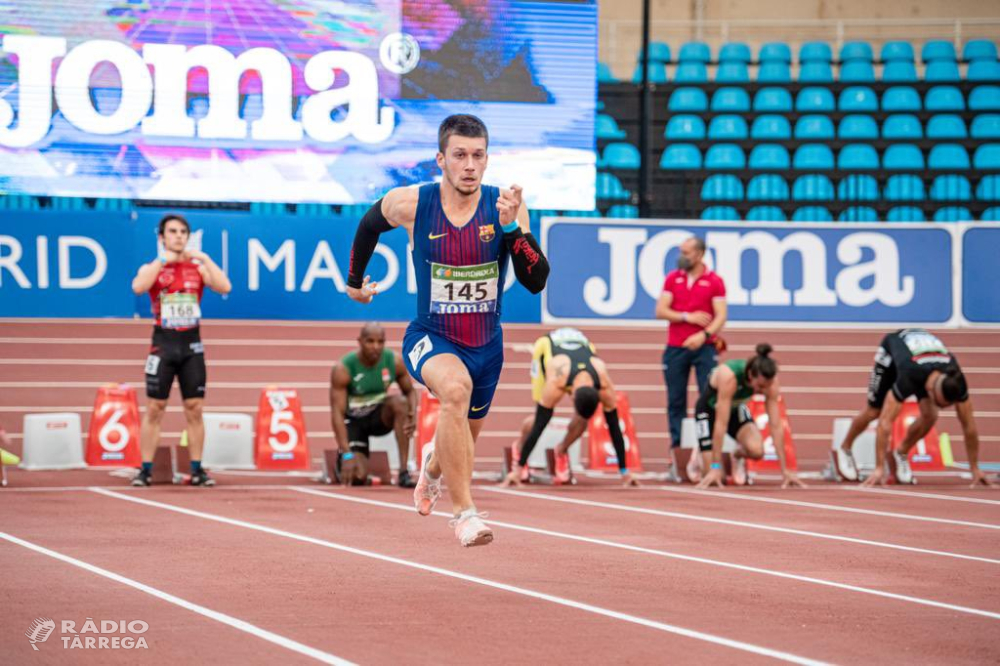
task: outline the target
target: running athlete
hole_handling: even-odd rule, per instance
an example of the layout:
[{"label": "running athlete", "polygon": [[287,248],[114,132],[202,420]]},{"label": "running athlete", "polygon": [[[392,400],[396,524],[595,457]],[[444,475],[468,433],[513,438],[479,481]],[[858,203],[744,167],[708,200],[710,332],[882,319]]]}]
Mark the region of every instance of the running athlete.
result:
[{"label": "running athlete", "polygon": [[[359,349],[346,355],[332,368],[330,395],[332,425],[342,461],[358,455],[369,456],[369,438],[394,432],[399,452],[400,466],[397,483],[400,487],[411,488],[415,486],[407,468],[410,439],[415,431],[418,397],[401,358],[385,347],[385,333],[381,326],[371,322],[363,327],[358,338]],[[397,383],[403,395],[388,396],[387,390],[393,382]]]},{"label": "running athlete", "polygon": [[[722,453],[724,438],[727,433],[737,441],[738,447],[734,455],[733,481],[739,486],[747,482],[746,458],[761,459],[764,454],[763,438],[751,415],[746,402],[755,394],[763,394],[770,424],[781,424],[779,405],[780,387],[777,379],[778,365],[770,356],[773,347],[766,343],[757,344],[755,356],[748,360],[731,360],[718,365],[711,373],[707,386],[701,393],[695,407],[695,422],[703,468],[709,468],[708,472],[698,483],[699,488],[723,485]],[[793,471],[786,467],[783,427],[771,427],[771,433],[783,476],[782,488],[805,486]]]},{"label": "running athlete", "polygon": [[419,514],[429,516],[440,496],[442,475],[447,478],[455,519],[452,523],[463,547],[490,544],[494,533],[477,512],[470,492],[475,442],[491,404],[503,364],[503,338],[500,323],[501,305],[508,258],[519,282],[535,295],[544,288],[550,267],[529,229],[529,215],[519,185],[504,190],[480,184],[488,161],[488,132],[482,121],[472,115],[452,115],[439,126],[437,163],[443,174],[441,183],[391,190],[364,215],[358,227],[351,254],[347,293],[353,300],[369,303],[379,287],[363,274],[381,233],[402,226],[408,231],[417,281],[417,315],[406,331],[403,346],[404,360],[410,375],[440,399],[440,413],[434,445],[425,446],[414,500]]},{"label": "running athlete", "polygon": [[628,470],[625,453],[625,444],[616,407],[616,393],[605,363],[596,354],[596,349],[582,332],[574,328],[559,328],[535,341],[531,369],[533,399],[536,403],[536,415],[525,420],[519,442],[515,447],[514,468],[503,482],[504,486],[519,485],[528,478],[528,459],[537,442],[554,413],[554,409],[563,396],[569,394],[573,396],[574,413],[562,442],[556,447],[556,483],[570,483],[571,477],[568,449],[582,435],[599,404],[603,406],[610,437],[616,453],[621,476],[626,486],[639,486],[638,482]]},{"label": "running athlete", "polygon": [[224,272],[203,252],[186,248],[190,233],[189,223],[179,214],[167,214],[159,222],[159,239],[163,247],[163,255],[140,267],[132,283],[132,289],[137,294],[149,293],[155,322],[151,347],[145,365],[147,404],[140,431],[142,468],[132,481],[133,486],[150,486],[154,454],[160,439],[160,428],[174,379],[178,378],[184,406],[191,460],[191,485],[211,486],[215,483],[200,466],[204,439],[204,425],[202,415],[206,384],[206,369],[200,336],[201,300],[205,285],[221,294],[229,293],[232,285]]},{"label": "running athlete", "polygon": [[900,329],[884,336],[876,353],[869,380],[867,406],[854,418],[836,457],[838,471],[845,480],[857,481],[860,477],[851,452],[854,441],[874,419],[878,419],[876,439],[876,467],[862,485],[871,486],[886,483],[883,467],[886,452],[891,445],[891,435],[893,424],[907,398],[914,395],[918,401],[920,415],[908,428],[898,448],[892,452],[889,461],[897,481],[905,485],[914,482],[907,454],[929,431],[936,423],[940,408],[954,405],[963,433],[973,485],[994,486],[978,466],[979,439],[966,379],[955,358],[940,339],[922,328]]}]

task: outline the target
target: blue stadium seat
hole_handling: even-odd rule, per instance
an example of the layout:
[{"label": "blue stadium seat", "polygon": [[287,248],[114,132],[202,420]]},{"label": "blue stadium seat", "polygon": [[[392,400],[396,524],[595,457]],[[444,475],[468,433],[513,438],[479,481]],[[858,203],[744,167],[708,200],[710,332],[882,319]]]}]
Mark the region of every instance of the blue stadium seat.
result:
[{"label": "blue stadium seat", "polygon": [[597,199],[606,200],[625,200],[629,199],[629,194],[620,181],[614,174],[603,172],[598,172],[596,180],[595,187]]},{"label": "blue stadium seat", "polygon": [[704,168],[708,170],[724,170],[741,169],[745,168],[746,164],[745,156],[743,151],[738,145],[721,143],[713,145],[706,152],[704,163]]},{"label": "blue stadium seat", "polygon": [[604,163],[607,168],[616,169],[638,169],[640,165],[640,153],[636,147],[628,143],[619,142],[608,144],[605,148],[603,153]]},{"label": "blue stadium seat", "polygon": [[904,174],[890,176],[887,181],[883,195],[886,200],[891,201],[920,201],[924,200],[925,196],[924,184],[920,177],[914,175]]},{"label": "blue stadium seat", "polygon": [[708,129],[708,138],[711,140],[744,140],[748,138],[749,134],[746,121],[742,116],[730,114],[726,114],[714,117],[710,122]]},{"label": "blue stadium seat", "polygon": [[[652,84],[663,84],[668,82],[668,79],[665,64],[658,62],[650,62],[647,64],[648,76],[648,82]],[[633,73],[632,82],[638,84],[642,82],[642,65],[637,63]]]},{"label": "blue stadium seat", "polygon": [[843,89],[839,96],[838,105],[840,111],[845,112],[874,112],[878,111],[878,98],[872,89],[864,86],[853,86]]},{"label": "blue stadium seat", "polygon": [[839,169],[844,170],[856,170],[879,169],[879,159],[878,154],[874,147],[869,144],[850,144],[845,146],[839,151],[837,164]]},{"label": "blue stadium seat", "polygon": [[933,219],[936,222],[950,222],[973,221],[974,218],[968,208],[961,206],[949,206],[940,208],[935,213]]},{"label": "blue stadium seat", "polygon": [[671,117],[667,124],[665,131],[665,138],[674,141],[699,141],[705,139],[706,135],[706,128],[703,119],[699,116],[688,114],[679,114]]},{"label": "blue stadium seat", "polygon": [[791,83],[791,77],[790,68],[787,63],[775,61],[761,63],[758,69],[756,81],[760,83]]},{"label": "blue stadium seat", "polygon": [[614,118],[605,114],[597,114],[595,118],[595,134],[597,139],[606,139],[610,140],[626,138],[626,132],[619,128]]},{"label": "blue stadium seat", "polygon": [[798,80],[801,83],[833,83],[833,75],[832,68],[829,62],[808,62],[800,64]]},{"label": "blue stadium seat", "polygon": [[615,77],[610,68],[605,62],[597,62],[597,77],[598,83],[607,83],[612,84],[620,81]]},{"label": "blue stadium seat", "polygon": [[715,174],[707,178],[704,182],[701,191],[701,199],[704,201],[742,201],[744,197],[744,189],[741,180],[734,175],[726,174]]},{"label": "blue stadium seat", "polygon": [[685,62],[698,62],[707,63],[711,61],[711,54],[709,46],[705,43],[701,42],[686,42],[680,49],[678,61],[682,63]]},{"label": "blue stadium seat", "polygon": [[923,128],[917,116],[909,114],[898,114],[887,117],[883,123],[882,130],[882,137],[886,139],[919,139],[923,138]]},{"label": "blue stadium seat", "polygon": [[850,115],[844,117],[840,122],[838,128],[838,138],[843,139],[858,140],[856,139],[873,140],[878,139],[879,132],[877,123],[871,116],[863,115]]},{"label": "blue stadium seat", "polygon": [[910,144],[895,144],[887,147],[883,155],[883,168],[887,170],[920,170],[924,169],[924,161],[923,154],[917,146]]},{"label": "blue stadium seat", "polygon": [[932,40],[925,43],[921,51],[921,58],[924,63],[947,61],[953,62],[957,61],[957,56],[953,42],[942,40]]},{"label": "blue stadium seat", "polygon": [[912,206],[901,206],[892,208],[888,211],[887,222],[922,222],[926,220],[923,211],[919,208]]},{"label": "blue stadium seat", "polygon": [[835,199],[835,192],[834,187],[830,179],[826,175],[813,174],[801,176],[795,180],[792,190],[792,199],[795,201],[829,201]]},{"label": "blue stadium seat", "polygon": [[746,220],[751,221],[786,221],[787,218],[781,208],[774,206],[757,206],[750,209],[747,213]]},{"label": "blue stadium seat", "polygon": [[928,169],[955,170],[970,169],[970,162],[968,154],[964,146],[956,144],[945,144],[941,143],[933,146],[928,156],[927,165]]},{"label": "blue stadium seat", "polygon": [[801,113],[822,112],[833,112],[835,109],[833,94],[829,88],[819,87],[805,87],[800,90],[796,98],[795,110]]},{"label": "blue stadium seat", "polygon": [[931,117],[927,124],[926,133],[928,138],[933,139],[964,139],[968,137],[965,123],[961,116],[950,114],[940,114]]},{"label": "blue stadium seat", "polygon": [[981,85],[974,88],[969,95],[969,109],[977,111],[1000,111],[1000,86],[985,85]]},{"label": "blue stadium seat", "polygon": [[701,220],[720,221],[736,221],[740,220],[739,214],[736,209],[730,206],[711,206],[703,211],[701,215]]},{"label": "blue stadium seat", "polygon": [[748,164],[750,169],[759,170],[786,170],[790,168],[790,157],[788,151],[784,146],[771,144],[758,144],[751,151]]},{"label": "blue stadium seat", "polygon": [[607,212],[606,217],[613,218],[634,219],[639,217],[639,210],[637,206],[626,204],[614,204]]},{"label": "blue stadium seat", "polygon": [[799,140],[832,140],[835,136],[834,125],[832,121],[828,116],[822,115],[801,115],[796,122],[794,133],[795,138]]},{"label": "blue stadium seat", "polygon": [[750,133],[751,139],[764,140],[784,140],[792,138],[791,127],[788,120],[784,116],[771,114],[764,114],[756,117],[751,127]]},{"label": "blue stadium seat", "polygon": [[[134,210],[134,205],[133,201],[129,199],[107,198],[95,198],[94,209],[100,211],[109,211],[128,212]],[[282,209],[282,214],[284,211],[283,204],[278,204]],[[253,210],[253,202],[251,205],[251,213]]]},{"label": "blue stadium seat", "polygon": [[978,60],[969,64],[966,77],[970,81],[996,81],[1000,80],[1000,62],[985,60]]},{"label": "blue stadium seat", "polygon": [[50,201],[50,208],[54,210],[73,212],[78,212],[86,210],[86,206],[83,198],[75,197],[52,197]]},{"label": "blue stadium seat", "polygon": [[841,46],[839,58],[842,63],[853,61],[864,61],[871,63],[873,59],[873,51],[871,46],[868,42],[858,41],[850,41],[845,43]]},{"label": "blue stadium seat", "polygon": [[753,110],[756,112],[790,112],[793,108],[791,95],[788,90],[783,88],[769,87],[758,89],[754,97],[753,104]]},{"label": "blue stadium seat", "polygon": [[[654,62],[667,63],[671,61],[671,50],[668,44],[658,41],[654,41],[649,43],[647,51],[649,61]],[[637,63],[641,58],[641,47],[637,52]]]},{"label": "blue stadium seat", "polygon": [[925,68],[924,80],[928,82],[943,83],[955,83],[960,82],[961,78],[958,66],[955,61],[941,60],[928,63]]},{"label": "blue stadium seat", "polygon": [[844,201],[874,201],[879,199],[879,189],[877,180],[873,176],[858,174],[851,174],[841,179],[837,188],[838,199]]},{"label": "blue stadium seat", "polygon": [[688,144],[673,144],[668,146],[662,155],[659,165],[661,169],[670,170],[693,170],[700,169],[702,165],[702,157],[700,152],[696,146]]},{"label": "blue stadium seat", "polygon": [[853,206],[845,209],[838,215],[838,221],[843,222],[875,222],[879,221],[877,212],[873,208],[865,206]]},{"label": "blue stadium seat", "polygon": [[749,95],[743,88],[733,87],[721,87],[716,90],[712,97],[710,109],[713,111],[748,112],[751,108]]},{"label": "blue stadium seat", "polygon": [[795,152],[793,159],[793,169],[818,170],[830,170],[834,168],[834,157],[832,151],[828,146],[821,144],[806,144],[798,147]]},{"label": "blue stadium seat", "polygon": [[0,195],[0,209],[9,210],[26,210],[31,211],[42,209],[36,196],[16,194]]},{"label": "blue stadium seat", "polygon": [[800,63],[815,62],[826,62],[828,63],[832,61],[832,50],[829,44],[825,42],[807,42],[802,44],[799,50],[799,57],[798,59]]},{"label": "blue stadium seat", "polygon": [[896,86],[886,89],[882,96],[882,109],[887,112],[894,112],[917,111],[921,111],[921,99],[919,94],[914,88],[906,86]]},{"label": "blue stadium seat", "polygon": [[871,62],[861,61],[851,61],[841,65],[839,75],[840,82],[855,83],[869,83],[875,81],[874,67]]},{"label": "blue stadium seat", "polygon": [[717,67],[715,79],[716,83],[744,83],[750,80],[748,69],[746,63],[740,62],[724,62]]},{"label": "blue stadium seat", "polygon": [[973,162],[974,168],[988,170],[1000,170],[1000,144],[985,144],[978,147],[975,152]]},{"label": "blue stadium seat", "polygon": [[593,209],[595,210],[587,210],[583,211],[575,210],[567,211],[563,214],[567,217],[580,218],[598,218],[602,217],[599,210]]},{"label": "blue stadium seat", "polygon": [[1000,139],[1000,114],[979,114],[973,119],[970,131],[971,137],[975,139]]},{"label": "blue stadium seat", "polygon": [[[983,211],[980,218],[981,221],[1000,222],[1000,207],[992,207]],[[750,219],[748,215],[748,219]]]},{"label": "blue stadium seat", "polygon": [[971,61],[982,60],[997,60],[998,54],[996,45],[990,40],[981,39],[979,40],[971,40],[964,45],[963,52],[963,60]]},{"label": "blue stadium seat", "polygon": [[957,87],[951,86],[936,86],[929,89],[925,97],[925,108],[929,111],[963,111],[965,108],[965,101],[961,92]]},{"label": "blue stadium seat", "polygon": [[834,220],[828,209],[820,206],[807,206],[796,209],[792,217],[792,221],[799,222],[829,222]]},{"label": "blue stadium seat", "polygon": [[883,68],[882,81],[889,83],[907,83],[916,82],[918,79],[914,63],[908,62],[897,61],[885,64]]},{"label": "blue stadium seat", "polygon": [[708,107],[707,95],[703,89],[692,87],[681,87],[674,90],[668,102],[668,110],[678,112],[699,112],[706,111]]},{"label": "blue stadium seat", "polygon": [[884,62],[903,61],[913,62],[914,58],[914,51],[911,43],[907,41],[891,41],[883,44],[880,54],[880,60]]},{"label": "blue stadium seat", "polygon": [[761,45],[758,55],[758,61],[762,63],[773,62],[780,62],[790,64],[792,59],[791,54],[791,50],[787,43],[780,42],[769,42]]},{"label": "blue stadium seat", "polygon": [[327,217],[331,216],[332,210],[328,204],[314,203],[300,203],[296,205],[295,212],[296,216],[309,217]]},{"label": "blue stadium seat", "polygon": [[705,64],[700,62],[686,62],[678,65],[675,74],[675,82],[679,84],[694,83],[705,83],[708,79],[707,68]]},{"label": "blue stadium seat", "polygon": [[773,174],[763,174],[753,177],[750,181],[746,190],[746,197],[748,201],[786,201],[789,197],[789,188],[785,179],[779,175]]},{"label": "blue stadium seat", "polygon": [[957,200],[968,201],[972,199],[972,192],[970,183],[966,177],[959,175],[949,174],[936,177],[933,182],[930,191],[930,199],[936,201],[953,201]]},{"label": "blue stadium seat", "polygon": [[751,52],[749,46],[745,43],[739,42],[725,43],[721,47],[718,56],[719,63],[736,62],[747,64],[751,62],[752,58]]}]

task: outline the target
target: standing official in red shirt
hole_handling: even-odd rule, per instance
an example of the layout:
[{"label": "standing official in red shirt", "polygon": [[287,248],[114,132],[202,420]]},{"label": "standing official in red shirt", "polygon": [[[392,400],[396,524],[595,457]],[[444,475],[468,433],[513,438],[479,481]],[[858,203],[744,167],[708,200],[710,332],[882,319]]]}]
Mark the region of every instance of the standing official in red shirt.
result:
[{"label": "standing official in red shirt", "polygon": [[[668,343],[663,355],[663,370],[668,399],[668,418],[672,452],[681,444],[681,425],[687,411],[687,389],[691,368],[695,369],[699,390],[703,390],[716,363],[717,335],[726,323],[727,311],[725,286],[721,277],[707,268],[703,261],[706,249],[703,238],[692,237],[681,243],[677,269],[666,276],[662,293],[656,305],[656,318],[668,320]],[[673,472],[676,474],[676,458]]]}]

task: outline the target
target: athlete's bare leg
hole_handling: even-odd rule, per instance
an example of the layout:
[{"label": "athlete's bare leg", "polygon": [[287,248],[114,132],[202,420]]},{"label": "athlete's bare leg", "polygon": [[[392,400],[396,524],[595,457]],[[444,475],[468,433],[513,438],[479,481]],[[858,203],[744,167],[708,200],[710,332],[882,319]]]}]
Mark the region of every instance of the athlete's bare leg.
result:
[{"label": "athlete's bare leg", "polygon": [[751,423],[746,423],[737,433],[736,441],[739,445],[734,453],[734,457],[742,457],[757,460],[763,458],[764,450],[762,434],[755,424]]},{"label": "athlete's bare leg", "polygon": [[878,408],[867,405],[864,409],[854,417],[847,433],[840,447],[847,451],[851,451],[854,441],[861,433],[865,431],[870,423],[878,418],[881,410]]},{"label": "athlete's bare leg", "polygon": [[[425,361],[420,371],[425,384],[441,402],[435,441],[435,451],[427,466],[427,470],[433,478],[444,474],[453,505],[453,512],[457,515],[473,506],[471,491],[472,465],[474,457],[474,439],[468,416],[473,385],[467,369],[460,359],[452,354],[440,354]],[[480,419],[476,430],[482,427]]]},{"label": "athlete's bare leg", "polygon": [[188,435],[188,444],[191,460],[201,461],[205,437],[205,431],[203,419],[203,409],[204,399],[200,398],[184,399],[184,411],[186,422],[186,428]]},{"label": "athlete's bare leg", "polygon": [[161,400],[148,398],[145,411],[140,430],[140,449],[143,462],[151,463],[154,458],[155,452],[160,440],[161,425],[166,410],[167,400]]}]

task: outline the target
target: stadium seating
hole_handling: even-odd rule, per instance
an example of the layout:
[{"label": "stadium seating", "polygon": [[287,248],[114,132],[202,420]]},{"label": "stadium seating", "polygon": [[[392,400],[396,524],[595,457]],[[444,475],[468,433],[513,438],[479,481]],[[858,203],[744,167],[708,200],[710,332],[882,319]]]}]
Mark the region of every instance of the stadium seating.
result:
[{"label": "stadium seating", "polygon": [[752,178],[747,186],[746,197],[748,201],[786,201],[789,197],[789,188],[785,179],[779,175],[769,174],[762,174]]},{"label": "stadium seating", "polygon": [[781,140],[790,139],[792,135],[791,127],[789,121],[783,116],[770,114],[758,115],[754,120],[750,130],[750,135],[752,139],[759,140]]},{"label": "stadium seating", "polygon": [[[882,137],[885,139],[897,139],[918,140],[923,138],[923,127],[918,117],[911,114],[895,114],[886,118],[882,126]],[[936,116],[933,120],[944,116]]]},{"label": "stadium seating", "polygon": [[745,140],[749,135],[749,131],[746,122],[742,116],[728,114],[714,117],[710,122],[708,129],[708,138],[712,140],[722,141]]},{"label": "stadium seating", "polygon": [[921,222],[926,220],[923,211],[919,208],[911,206],[900,206],[889,209],[886,219],[889,222]]},{"label": "stadium seating", "polygon": [[782,209],[776,206],[756,206],[749,209],[746,216],[746,220],[751,221],[785,221],[788,219]]},{"label": "stadium seating", "polygon": [[703,140],[706,136],[706,128],[704,120],[699,116],[687,114],[678,114],[671,117],[667,124],[665,131],[665,138],[670,141],[696,141]]},{"label": "stadium seating", "polygon": [[704,220],[727,221],[733,221],[740,220],[739,214],[735,208],[730,206],[711,206],[703,211],[700,218]]},{"label": "stadium seating", "polygon": [[707,178],[704,183],[701,192],[701,197],[703,201],[741,201],[744,197],[744,189],[742,183],[736,176],[725,174],[715,174]]}]

